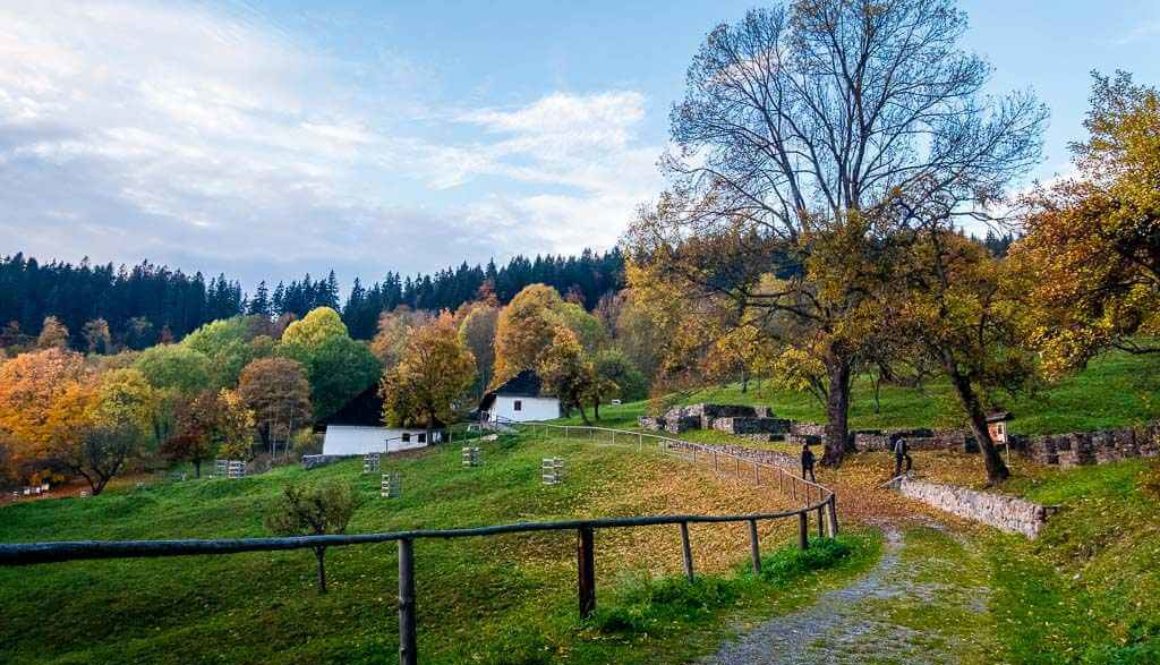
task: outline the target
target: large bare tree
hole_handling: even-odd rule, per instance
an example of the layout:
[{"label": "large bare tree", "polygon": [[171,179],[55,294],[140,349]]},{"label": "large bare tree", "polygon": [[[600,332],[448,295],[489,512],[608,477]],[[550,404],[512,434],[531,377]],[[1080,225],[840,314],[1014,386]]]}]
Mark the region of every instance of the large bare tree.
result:
[{"label": "large bare tree", "polygon": [[914,217],[899,213],[898,199],[925,210],[935,200],[949,222],[962,215],[981,216],[1009,183],[1037,160],[1044,109],[1030,94],[1020,93],[997,99],[983,93],[991,70],[982,59],[958,47],[967,19],[951,0],[800,0],[750,11],[741,22],[714,28],[688,68],[686,97],[671,110],[671,133],[678,150],[661,161],[672,185],[655,213],[644,214],[629,233],[635,260],[661,265],[695,290],[727,295],[741,308],[764,311],[773,343],[795,344],[814,361],[828,416],[825,462],[839,464],[848,443],[847,416],[852,369],[866,340],[879,284],[890,280],[891,245]]}]

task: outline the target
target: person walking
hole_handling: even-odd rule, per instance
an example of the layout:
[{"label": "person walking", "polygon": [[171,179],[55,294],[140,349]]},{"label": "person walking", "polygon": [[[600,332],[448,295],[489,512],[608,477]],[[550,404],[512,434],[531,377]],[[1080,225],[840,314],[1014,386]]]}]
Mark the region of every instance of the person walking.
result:
[{"label": "person walking", "polygon": [[895,458],[895,464],[894,477],[896,478],[903,473],[902,467],[905,460],[905,473],[909,474],[913,465],[911,456],[909,454],[909,448],[905,437],[898,437],[895,442],[893,451]]},{"label": "person walking", "polygon": [[817,482],[814,474],[815,456],[811,449],[808,440],[802,446],[801,456],[802,478],[803,480],[807,478],[807,474],[811,482]]}]

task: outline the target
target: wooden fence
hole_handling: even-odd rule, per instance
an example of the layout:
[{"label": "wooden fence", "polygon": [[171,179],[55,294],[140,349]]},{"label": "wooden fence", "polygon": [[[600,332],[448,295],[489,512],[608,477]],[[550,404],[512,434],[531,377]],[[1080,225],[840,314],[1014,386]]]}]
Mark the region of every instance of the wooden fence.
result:
[{"label": "wooden fence", "polygon": [[692,462],[712,465],[719,472],[728,473],[730,465],[737,476],[751,478],[759,485],[776,477],[782,490],[789,486],[792,495],[804,501],[801,507],[776,512],[729,515],[663,515],[515,523],[471,528],[429,529],[379,533],[292,537],[186,540],[112,541],[77,541],[0,544],[0,566],[16,566],[96,559],[146,558],[227,554],[396,542],[398,547],[398,606],[400,641],[399,660],[402,665],[414,665],[418,663],[413,541],[424,539],[451,539],[549,531],[574,531],[577,535],[577,582],[579,614],[586,619],[596,609],[595,532],[601,529],[632,528],[676,524],[681,534],[684,573],[691,582],[695,575],[689,531],[689,524],[720,523],[748,523],[751,562],[756,572],[761,570],[757,522],[797,518],[799,548],[809,548],[810,515],[816,511],[819,535],[837,536],[838,529],[835,493],[820,485],[798,478],[783,469],[738,456],[714,452],[711,447],[655,435],[604,428],[567,427],[536,424],[521,427],[538,435],[559,428],[566,439],[587,435],[589,440],[612,445],[634,445],[643,450],[646,439],[665,454],[677,455]]}]

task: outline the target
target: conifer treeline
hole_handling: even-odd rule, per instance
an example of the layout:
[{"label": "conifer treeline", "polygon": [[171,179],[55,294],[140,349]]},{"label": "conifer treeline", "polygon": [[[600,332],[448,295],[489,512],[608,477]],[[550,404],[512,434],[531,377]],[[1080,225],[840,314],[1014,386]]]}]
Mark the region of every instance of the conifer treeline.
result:
[{"label": "conifer treeline", "polygon": [[0,346],[18,341],[14,338],[38,335],[45,317],[54,315],[70,329],[73,347],[84,348],[82,332],[85,323],[99,318],[107,321],[115,343],[131,348],[144,348],[160,341],[176,340],[209,321],[245,313],[276,317],[286,314],[301,317],[315,307],[328,306],[340,310],[353,337],[367,339],[374,335],[379,314],[402,305],[425,310],[453,309],[476,297],[486,282],[504,304],[526,285],[542,281],[592,308],[603,294],[623,288],[623,257],[617,249],[603,254],[586,250],[580,256],[517,256],[500,268],[493,261],[484,266],[467,264],[413,277],[389,271],[382,281],[367,286],[355,279],[345,303],[341,302],[339,282],[333,270],[324,278],[305,277],[271,287],[263,280],[252,294],[244,294],[239,282],[220,275],[208,280],[200,273],[191,274],[146,262],[132,267],[55,261],[43,264],[20,253],[0,259],[0,326],[4,327]]}]

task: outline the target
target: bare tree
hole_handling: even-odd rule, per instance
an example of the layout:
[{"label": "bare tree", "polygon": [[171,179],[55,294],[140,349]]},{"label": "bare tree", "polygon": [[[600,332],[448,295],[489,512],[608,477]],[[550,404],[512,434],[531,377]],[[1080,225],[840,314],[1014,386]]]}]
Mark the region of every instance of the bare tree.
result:
[{"label": "bare tree", "polygon": [[[808,351],[818,362],[827,411],[826,463],[839,464],[848,443],[847,416],[852,368],[864,346],[862,327],[849,322],[872,313],[879,285],[889,280],[892,254],[888,247],[906,223],[893,204],[897,198],[940,201],[953,217],[982,215],[1010,181],[1037,161],[1045,110],[1030,94],[1018,93],[994,101],[982,93],[991,69],[982,59],[959,48],[967,19],[951,0],[801,0],[749,12],[741,22],[713,29],[688,69],[686,97],[671,110],[671,134],[679,150],[661,162],[673,185],[655,214],[644,215],[629,234],[638,260],[665,262],[696,290],[726,294],[741,308],[759,309],[778,322],[766,331],[795,330],[794,339],[773,333],[773,341],[793,344],[808,338]],[[697,251],[696,241],[713,251]]]}]

